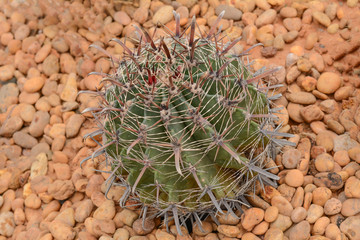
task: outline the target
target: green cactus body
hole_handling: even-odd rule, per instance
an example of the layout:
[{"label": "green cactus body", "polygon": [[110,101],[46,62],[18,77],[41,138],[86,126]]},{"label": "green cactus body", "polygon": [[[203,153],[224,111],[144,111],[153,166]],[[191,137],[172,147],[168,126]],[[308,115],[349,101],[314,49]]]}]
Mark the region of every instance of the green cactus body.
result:
[{"label": "green cactus body", "polygon": [[140,31],[141,36],[138,48],[132,52],[123,45],[126,53],[113,75],[104,78],[105,88],[102,116],[104,143],[100,149],[105,153],[112,166],[112,178],[116,181],[120,180],[139,201],[146,207],[157,209],[158,215],[173,216],[178,227],[181,217],[190,214],[197,215],[207,211],[216,212],[225,207],[230,211],[244,194],[253,186],[256,180],[278,179],[263,169],[272,147],[277,143],[276,135],[287,136],[266,130],[269,126],[274,127],[269,100],[264,92],[259,90],[251,81],[257,82],[256,77],[243,62],[241,57],[227,53],[236,41],[221,48],[213,27],[207,37],[194,40],[195,23],[194,18],[191,24],[189,38],[179,32],[178,15],[175,14],[177,25],[176,33],[154,42],[146,32]]}]

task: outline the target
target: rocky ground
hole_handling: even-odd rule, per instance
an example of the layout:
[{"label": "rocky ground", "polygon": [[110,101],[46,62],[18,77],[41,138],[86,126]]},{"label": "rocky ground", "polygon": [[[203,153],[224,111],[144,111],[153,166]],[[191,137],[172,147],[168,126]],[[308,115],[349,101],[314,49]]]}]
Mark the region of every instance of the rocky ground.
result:
[{"label": "rocky ground", "polygon": [[[360,12],[358,0],[338,1],[239,0],[200,0],[153,1],[141,0],[130,5],[118,0],[75,1],[26,0],[0,1],[0,235],[0,239],[65,239],[167,240],[184,239],[213,240],[222,239],[307,240],[360,240],[360,67]],[[221,23],[226,42],[242,36],[235,49],[239,52],[260,41],[265,46],[252,49],[253,69],[281,66],[281,70],[269,80],[285,86],[276,91],[284,95],[275,103],[285,107],[279,117],[283,123],[282,131],[296,134],[291,140],[297,144],[295,148],[286,147],[268,166],[279,166],[271,170],[280,177],[278,188],[266,187],[265,191],[258,190],[256,196],[248,199],[254,207],[246,210],[239,220],[231,216],[220,216],[220,226],[208,220],[203,223],[204,233],[194,226],[194,232],[181,237],[172,226],[168,234],[159,221],[146,221],[147,229],[142,228],[138,209],[121,209],[117,203],[123,192],[123,188],[114,186],[109,190],[109,201],[104,197],[108,174],[94,171],[94,169],[109,170],[100,157],[79,167],[80,161],[94,151],[96,143],[90,139],[83,140],[84,135],[94,130],[96,126],[90,114],[80,114],[85,108],[98,106],[98,99],[86,94],[76,95],[81,90],[95,90],[101,79],[97,76],[87,76],[92,71],[111,73],[111,66],[102,53],[88,46],[93,43],[102,46],[115,56],[121,56],[123,48],[109,41],[113,36],[123,40],[127,37],[126,46],[135,47],[129,38],[136,38],[132,24],[140,24],[153,35],[156,23],[161,23],[174,30],[173,8],[181,15],[181,26],[186,26],[192,16],[196,16],[199,28],[207,32],[221,10],[227,10]],[[155,37],[164,36],[164,31],[156,30]]]}]

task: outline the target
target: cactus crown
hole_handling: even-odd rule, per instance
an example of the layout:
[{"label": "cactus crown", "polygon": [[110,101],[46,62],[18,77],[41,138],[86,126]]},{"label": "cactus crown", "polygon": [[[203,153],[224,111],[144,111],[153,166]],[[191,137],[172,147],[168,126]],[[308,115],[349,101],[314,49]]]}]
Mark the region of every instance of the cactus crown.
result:
[{"label": "cactus crown", "polygon": [[125,186],[126,190],[120,201],[122,207],[130,195],[135,198],[143,205],[143,221],[150,212],[155,216],[164,216],[166,227],[169,218],[173,218],[179,233],[181,234],[180,226],[189,217],[198,222],[204,213],[213,216],[224,209],[233,214],[233,207],[240,209],[240,204],[247,202],[243,195],[256,186],[255,182],[273,184],[278,177],[266,171],[264,166],[276,147],[287,142],[277,137],[289,135],[277,132],[273,120],[271,101],[266,92],[273,87],[258,81],[277,70],[275,69],[266,72],[262,71],[253,74],[242,60],[249,50],[237,55],[229,52],[241,38],[227,44],[223,44],[216,29],[223,13],[219,15],[218,19],[206,37],[195,38],[196,23],[194,17],[185,31],[180,33],[179,15],[174,12],[176,24],[175,34],[167,30],[168,36],[156,41],[145,31],[137,28],[140,38],[137,49],[133,51],[128,48],[121,41],[113,39],[123,47],[125,53],[121,62],[108,55],[112,60],[119,63],[114,74],[104,76],[104,91],[97,92],[102,98],[102,107],[95,109],[87,109],[101,122],[100,129],[89,136],[103,134],[103,143],[87,160],[105,153],[108,162],[112,168],[110,181]]}]

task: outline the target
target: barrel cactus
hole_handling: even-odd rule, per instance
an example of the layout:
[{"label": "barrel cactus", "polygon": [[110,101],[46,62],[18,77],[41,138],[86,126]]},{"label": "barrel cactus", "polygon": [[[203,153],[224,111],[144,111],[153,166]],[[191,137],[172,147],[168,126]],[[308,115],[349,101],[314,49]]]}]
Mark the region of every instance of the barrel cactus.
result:
[{"label": "barrel cactus", "polygon": [[104,88],[96,93],[102,97],[101,107],[88,109],[99,122],[100,129],[88,136],[92,137],[101,134],[103,141],[95,152],[83,161],[105,154],[107,162],[111,167],[110,183],[125,186],[126,190],[119,203],[123,207],[130,196],[142,205],[143,221],[147,217],[164,217],[166,227],[172,218],[181,235],[181,225],[189,218],[201,225],[200,220],[203,215],[207,214],[213,217],[224,210],[234,215],[233,208],[241,209],[241,204],[246,203],[245,195],[255,187],[255,183],[266,184],[273,184],[278,177],[268,172],[265,166],[269,158],[273,156],[277,146],[288,143],[280,138],[289,136],[276,130],[280,127],[274,124],[274,109],[271,102],[276,96],[269,97],[267,93],[275,87],[259,81],[277,69],[252,73],[249,66],[243,60],[249,51],[238,54],[230,53],[232,49],[240,39],[224,44],[220,38],[217,28],[223,13],[218,18],[207,35],[195,39],[196,22],[194,18],[185,31],[180,31],[179,16],[174,12],[176,24],[175,33],[166,30],[168,35],[155,41],[145,30],[137,28],[139,36],[138,47],[133,50],[117,39],[113,39],[124,48],[124,54],[121,60],[116,59],[99,47],[95,47],[109,56],[116,67],[114,74],[103,74]]}]

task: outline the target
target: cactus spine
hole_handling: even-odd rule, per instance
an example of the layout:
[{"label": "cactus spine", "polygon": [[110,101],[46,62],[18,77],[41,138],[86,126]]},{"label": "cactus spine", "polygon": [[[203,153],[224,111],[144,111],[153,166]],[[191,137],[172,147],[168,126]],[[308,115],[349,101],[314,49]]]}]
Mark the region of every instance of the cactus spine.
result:
[{"label": "cactus spine", "polygon": [[[270,74],[274,73],[277,69],[252,73],[242,60],[248,50],[239,55],[230,54],[230,50],[240,39],[224,45],[215,29],[224,14],[220,14],[216,22],[206,37],[195,38],[196,23],[194,18],[187,28],[189,34],[180,31],[179,16],[174,12],[176,23],[175,33],[168,31],[168,36],[155,42],[146,31],[137,29],[140,37],[137,49],[131,51],[121,41],[113,39],[123,47],[125,54],[120,62],[108,55],[118,65],[114,74],[104,76],[104,90],[96,93],[102,96],[102,107],[95,109],[87,109],[101,122],[100,129],[90,136],[102,134],[103,143],[87,160],[105,153],[107,161],[112,167],[110,182],[124,185],[127,189],[120,202],[123,207],[129,196],[135,197],[143,206],[143,220],[152,211],[154,216],[164,216],[166,225],[170,218],[174,218],[178,233],[185,219],[190,217],[200,224],[200,218],[205,212],[213,216],[224,209],[233,214],[232,208],[240,208],[240,203],[247,202],[243,195],[256,186],[255,182],[271,184],[278,178],[263,168],[276,147],[287,142],[278,138],[290,135],[277,132],[271,107],[271,98],[265,93],[273,87],[268,85],[258,86],[260,80]],[[97,48],[107,54],[104,50]]]}]

